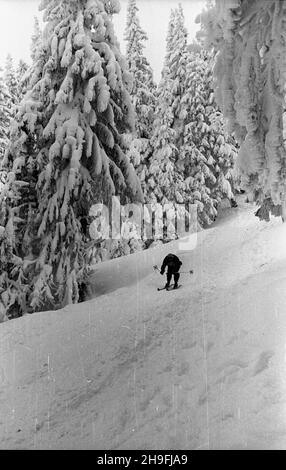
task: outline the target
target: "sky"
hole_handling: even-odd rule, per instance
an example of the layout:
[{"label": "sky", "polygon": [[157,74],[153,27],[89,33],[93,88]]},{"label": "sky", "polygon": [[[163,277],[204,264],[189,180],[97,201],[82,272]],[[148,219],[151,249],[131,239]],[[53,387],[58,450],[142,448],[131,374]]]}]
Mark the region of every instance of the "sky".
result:
[{"label": "sky", "polygon": [[[30,50],[31,36],[33,32],[34,20],[35,15],[41,19],[41,12],[37,11],[41,0],[0,0],[0,66],[4,64],[7,54],[10,53],[14,59],[16,63],[21,59],[30,62]],[[146,47],[145,53],[154,71],[155,80],[159,81],[163,64],[165,52],[165,42],[170,11],[178,5],[179,0],[137,0],[141,25],[146,32],[149,38]],[[180,0],[185,13],[186,23],[190,40],[194,38],[199,26],[195,21],[196,16],[200,13],[205,5],[206,0]],[[114,16],[114,23],[116,34],[120,43],[122,52],[125,53],[125,43],[123,38],[126,21],[126,16],[127,0],[121,0],[121,10],[120,14]]]}]

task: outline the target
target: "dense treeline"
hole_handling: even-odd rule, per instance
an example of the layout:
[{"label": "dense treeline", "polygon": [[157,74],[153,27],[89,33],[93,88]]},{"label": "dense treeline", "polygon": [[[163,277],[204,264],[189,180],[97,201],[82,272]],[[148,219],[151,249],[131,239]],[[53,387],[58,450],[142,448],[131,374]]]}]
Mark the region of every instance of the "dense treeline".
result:
[{"label": "dense treeline", "polygon": [[[215,57],[213,51],[203,49],[200,43],[189,44],[181,5],[171,13],[166,44],[166,53],[160,83],[155,84],[151,67],[143,52],[147,36],[140,25],[139,11],[135,0],[129,0],[125,38],[127,46],[125,57],[121,52],[113,29],[112,16],[119,11],[119,2],[99,0],[77,2],[65,0],[41,0],[45,29],[43,35],[37,20],[32,40],[30,67],[23,62],[14,70],[12,58],[8,57],[0,84],[0,150],[1,154],[0,229],[0,296],[2,316],[13,317],[38,310],[59,308],[68,303],[81,301],[90,266],[96,262],[147,247],[151,240],[139,240],[134,235],[137,229],[135,222],[125,214],[125,229],[130,235],[129,239],[103,240],[98,231],[90,229],[95,218],[100,216],[93,208],[100,203],[111,208],[113,196],[118,196],[122,204],[141,202],[148,203],[155,210],[172,211],[175,204],[186,205],[182,217],[187,217],[189,204],[196,205],[199,225],[204,226],[214,222],[221,198],[232,199],[235,182],[233,171],[237,147],[233,137],[226,132],[221,111],[216,104],[212,80]],[[176,223],[171,236],[177,237]]]}]

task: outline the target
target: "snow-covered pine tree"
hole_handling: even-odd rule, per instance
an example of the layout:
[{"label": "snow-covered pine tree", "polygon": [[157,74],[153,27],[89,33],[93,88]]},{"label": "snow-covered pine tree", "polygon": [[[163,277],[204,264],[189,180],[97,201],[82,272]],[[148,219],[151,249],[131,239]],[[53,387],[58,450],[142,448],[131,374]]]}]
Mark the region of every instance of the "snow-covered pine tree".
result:
[{"label": "snow-covered pine tree", "polygon": [[4,72],[4,80],[10,96],[9,105],[10,110],[13,115],[16,111],[15,107],[18,103],[18,85],[12,56],[8,53],[6,60]]},{"label": "snow-covered pine tree", "polygon": [[[5,209],[5,199],[4,190],[7,179],[7,174],[5,170],[3,170],[2,165],[3,159],[9,143],[9,131],[11,119],[11,112],[9,106],[10,96],[4,81],[2,73],[2,69],[0,69],[0,264],[1,268],[0,279],[0,294],[1,292],[1,288],[5,283],[4,276],[7,276],[7,264],[9,257],[9,240],[5,229],[1,223],[4,219]],[[5,317],[5,311],[4,302],[2,302],[0,297],[0,323]]]},{"label": "snow-covered pine tree", "polygon": [[21,101],[27,90],[27,81],[28,79],[27,74],[29,67],[29,66],[26,62],[21,59],[18,64],[18,66],[16,70],[17,90],[17,99],[18,103]]},{"label": "snow-covered pine tree", "polygon": [[19,63],[18,64],[18,68],[17,66],[16,73],[17,81],[20,82],[22,78],[28,70],[29,66],[24,60],[20,59]]},{"label": "snow-covered pine tree", "polygon": [[186,202],[184,191],[184,179],[183,170],[177,164],[180,154],[180,147],[182,140],[181,98],[183,94],[183,88],[185,81],[186,66],[188,53],[187,50],[187,31],[184,24],[184,15],[181,5],[179,8],[172,11],[168,27],[166,56],[161,80],[159,84],[158,91],[157,105],[155,114],[154,131],[151,142],[153,149],[153,153],[148,174],[148,186],[147,191],[154,202],[165,203],[181,203]]},{"label": "snow-covered pine tree", "polygon": [[25,85],[27,89],[32,89],[35,84],[40,80],[42,71],[45,65],[46,59],[49,53],[48,50],[48,44],[44,36],[46,30],[42,31],[39,21],[38,17],[34,16],[34,29],[32,34],[30,47],[32,63],[24,77],[25,79]]},{"label": "snow-covered pine tree", "polygon": [[182,126],[182,115],[183,109],[181,99],[184,93],[188,59],[189,55],[187,40],[188,40],[188,35],[185,23],[184,12],[180,3],[178,8],[174,10],[174,26],[171,34],[167,39],[167,52],[165,66],[163,73],[170,81],[173,100],[172,108],[174,116],[174,124],[173,126],[176,131],[177,137],[177,146],[179,147],[181,142]]},{"label": "snow-covered pine tree", "polygon": [[138,14],[138,8],[135,0],[129,0],[127,11],[127,23],[125,31],[125,39],[127,43],[126,52],[127,65],[133,79],[132,87],[130,92],[136,113],[136,133],[138,138],[149,138],[152,128],[155,100],[154,92],[156,88],[153,79],[153,72],[149,63],[144,54],[144,49],[147,36],[140,25]]},{"label": "snow-covered pine tree", "polygon": [[40,25],[38,17],[34,16],[34,29],[33,34],[31,40],[31,57],[33,62],[37,60],[40,47],[41,47],[43,38],[43,34]]},{"label": "snow-covered pine tree", "polygon": [[136,112],[135,131],[133,134],[126,135],[126,142],[129,149],[128,156],[135,168],[142,185],[142,189],[145,196],[147,169],[152,150],[150,141],[153,130],[154,115],[156,98],[156,86],[153,79],[153,71],[144,53],[145,44],[147,40],[147,36],[141,27],[139,19],[139,11],[137,5],[136,0],[129,0],[127,11],[127,22],[125,32],[127,65],[133,79],[131,91],[131,99]]},{"label": "snow-covered pine tree", "polygon": [[219,103],[228,122],[229,130],[234,133],[240,145],[238,164],[242,177],[242,184],[249,194],[250,198],[260,206],[257,215],[267,220],[270,212],[281,215],[286,221],[286,152],[283,140],[283,114],[285,107],[286,58],[285,49],[285,35],[286,7],[285,2],[274,0],[259,2],[236,0],[229,2],[222,0],[216,0],[215,6],[201,15],[202,26],[207,43],[213,45],[218,52],[215,71],[216,95]]},{"label": "snow-covered pine tree", "polygon": [[1,163],[3,159],[5,151],[7,147],[9,139],[9,129],[11,118],[11,114],[9,105],[10,101],[10,96],[3,77],[3,72],[0,68],[0,173],[1,171]]},{"label": "snow-covered pine tree", "polygon": [[229,199],[233,198],[232,187],[232,173],[237,152],[234,139],[228,135],[224,126],[223,117],[215,102],[212,82],[214,58],[212,53],[202,50],[198,52],[191,52],[189,56],[186,76],[185,93],[181,100],[184,107],[182,114],[184,127],[184,142],[181,148],[181,156],[185,177],[185,183],[188,190],[188,200],[198,206],[198,220],[202,225],[209,224],[214,220],[217,214],[218,203],[225,197]]},{"label": "snow-covered pine tree", "polygon": [[133,128],[134,116],[128,89],[130,79],[114,33],[111,15],[119,11],[119,2],[115,0],[41,0],[46,26],[44,36],[45,61],[40,57],[34,65],[33,87],[27,93],[17,113],[11,136],[11,144],[5,163],[11,185],[6,187],[6,213],[1,225],[6,229],[13,226],[13,255],[17,257],[17,263],[10,265],[6,279],[1,286],[1,298],[9,314],[15,310],[19,313],[47,308],[57,308],[69,302],[75,302],[79,299],[78,285],[85,273],[89,259],[85,242],[89,240],[87,225],[90,207],[95,203],[101,202],[108,204],[112,195],[120,193],[122,202],[142,198],[139,182],[133,169],[124,153],[121,134]]}]

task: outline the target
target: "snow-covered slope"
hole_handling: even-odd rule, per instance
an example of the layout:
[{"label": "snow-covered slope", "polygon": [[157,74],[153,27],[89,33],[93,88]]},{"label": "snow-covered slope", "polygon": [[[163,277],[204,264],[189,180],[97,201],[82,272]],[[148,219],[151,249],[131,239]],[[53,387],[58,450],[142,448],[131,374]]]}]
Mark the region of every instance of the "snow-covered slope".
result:
[{"label": "snow-covered slope", "polygon": [[[286,449],[286,225],[275,219],[267,224],[253,216],[254,206],[241,203],[239,209],[226,209],[213,227],[199,233],[195,249],[181,253],[178,241],[163,247],[102,264],[96,270],[92,281],[95,298],[83,304],[70,306],[60,311],[35,314],[0,325],[0,448],[57,448],[132,449]],[[157,292],[156,287],[164,282],[163,278],[151,269],[153,264],[159,264],[164,253],[177,251],[184,262],[183,270],[194,269],[194,276],[182,275],[182,288],[177,291]]]}]

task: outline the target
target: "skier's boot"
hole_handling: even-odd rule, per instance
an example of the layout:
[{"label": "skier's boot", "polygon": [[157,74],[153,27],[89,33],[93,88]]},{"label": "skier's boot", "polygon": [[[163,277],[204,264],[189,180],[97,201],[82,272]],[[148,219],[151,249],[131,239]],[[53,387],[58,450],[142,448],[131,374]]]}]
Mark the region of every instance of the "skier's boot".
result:
[{"label": "skier's boot", "polygon": [[177,289],[178,287],[178,283],[175,283],[173,289]]}]

